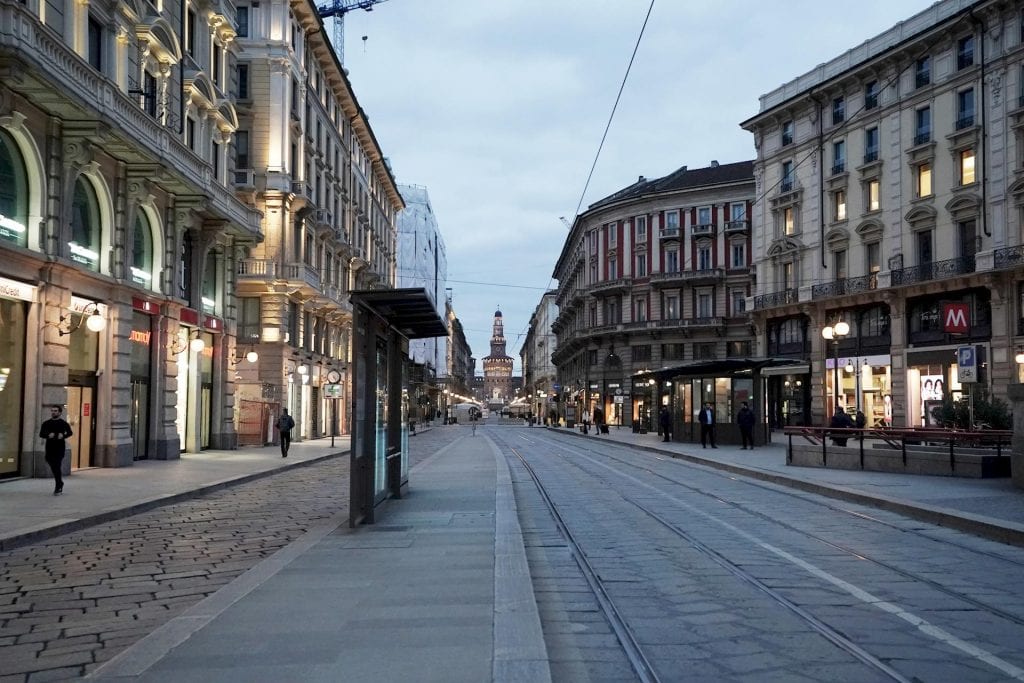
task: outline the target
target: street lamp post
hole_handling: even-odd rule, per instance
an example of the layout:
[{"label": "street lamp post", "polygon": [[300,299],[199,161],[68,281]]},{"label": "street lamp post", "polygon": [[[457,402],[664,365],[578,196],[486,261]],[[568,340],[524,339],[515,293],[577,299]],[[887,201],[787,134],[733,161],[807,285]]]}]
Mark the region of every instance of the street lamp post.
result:
[{"label": "street lamp post", "polygon": [[839,386],[839,369],[838,364],[839,342],[849,333],[850,329],[849,324],[840,320],[833,325],[823,328],[822,333],[822,337],[833,344],[833,415],[838,408]]}]

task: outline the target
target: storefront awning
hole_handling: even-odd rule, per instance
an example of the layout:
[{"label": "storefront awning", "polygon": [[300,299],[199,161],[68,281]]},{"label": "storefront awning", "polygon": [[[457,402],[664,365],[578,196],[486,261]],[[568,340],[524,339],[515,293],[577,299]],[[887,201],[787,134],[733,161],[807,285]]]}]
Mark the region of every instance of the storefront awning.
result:
[{"label": "storefront awning", "polygon": [[354,306],[364,306],[408,339],[429,338],[447,336],[448,331],[446,326],[424,288],[406,288],[400,289],[361,290],[351,292],[351,300]]},{"label": "storefront awning", "polygon": [[784,374],[801,374],[809,372],[809,365],[806,361],[787,358],[730,358],[726,359],[696,360],[665,368],[638,372],[633,375],[634,380],[653,378],[662,381],[678,377],[722,377],[742,375],[751,375],[757,370],[762,376]]}]

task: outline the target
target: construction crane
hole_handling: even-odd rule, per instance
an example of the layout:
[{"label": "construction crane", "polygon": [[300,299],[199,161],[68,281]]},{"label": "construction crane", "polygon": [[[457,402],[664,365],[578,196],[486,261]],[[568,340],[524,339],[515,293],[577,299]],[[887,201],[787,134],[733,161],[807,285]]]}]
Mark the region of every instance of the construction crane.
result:
[{"label": "construction crane", "polygon": [[324,19],[334,18],[334,29],[331,41],[340,61],[344,64],[344,15],[351,11],[359,9],[372,12],[373,6],[387,0],[334,0],[331,4],[319,5],[317,9],[319,16]]}]

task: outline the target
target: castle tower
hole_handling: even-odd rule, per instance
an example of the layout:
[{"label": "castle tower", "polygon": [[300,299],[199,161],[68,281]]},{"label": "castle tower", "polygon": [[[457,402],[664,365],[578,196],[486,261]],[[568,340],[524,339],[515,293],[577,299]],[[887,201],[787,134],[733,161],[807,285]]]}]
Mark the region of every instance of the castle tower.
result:
[{"label": "castle tower", "polygon": [[492,334],[490,345],[491,349],[489,355],[483,359],[484,379],[484,392],[483,401],[489,407],[499,407],[509,402],[513,394],[512,384],[513,358],[506,354],[506,342],[503,331],[503,320],[501,311],[497,310],[494,315]]}]

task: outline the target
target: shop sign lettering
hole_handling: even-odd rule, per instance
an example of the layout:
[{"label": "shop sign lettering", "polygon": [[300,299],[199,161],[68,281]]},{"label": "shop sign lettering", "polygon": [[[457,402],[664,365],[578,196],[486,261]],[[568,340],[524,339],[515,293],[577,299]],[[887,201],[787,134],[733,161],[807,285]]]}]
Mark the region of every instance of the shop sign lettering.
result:
[{"label": "shop sign lettering", "polygon": [[34,286],[0,277],[0,296],[8,298],[17,299],[31,302],[35,300],[36,289]]},{"label": "shop sign lettering", "polygon": [[129,337],[130,341],[131,341],[147,345],[150,343],[151,332],[135,330],[132,330]]},{"label": "shop sign lettering", "polygon": [[944,332],[951,334],[966,334],[969,330],[969,313],[968,304],[964,303],[946,303],[943,308]]}]

